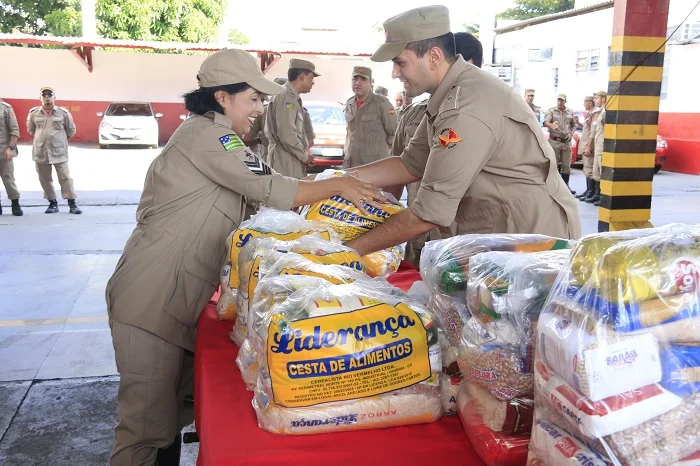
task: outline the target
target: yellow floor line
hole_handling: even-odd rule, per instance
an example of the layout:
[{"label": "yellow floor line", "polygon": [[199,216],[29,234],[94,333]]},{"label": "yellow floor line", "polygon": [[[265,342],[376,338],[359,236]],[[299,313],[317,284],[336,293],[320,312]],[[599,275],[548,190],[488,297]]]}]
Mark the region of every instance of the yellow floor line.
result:
[{"label": "yellow floor line", "polygon": [[38,326],[73,324],[100,323],[108,321],[108,316],[91,316],[71,317],[47,319],[33,319],[11,320],[0,320],[0,328],[11,327]]}]

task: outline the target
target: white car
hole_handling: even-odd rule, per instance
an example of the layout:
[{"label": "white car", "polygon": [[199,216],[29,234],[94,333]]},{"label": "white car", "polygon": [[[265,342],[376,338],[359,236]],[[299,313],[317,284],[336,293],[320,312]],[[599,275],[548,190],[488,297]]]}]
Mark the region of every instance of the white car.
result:
[{"label": "white car", "polygon": [[100,148],[107,148],[114,145],[143,145],[158,149],[159,130],[157,119],[163,117],[161,113],[154,113],[149,102],[112,102],[104,113],[98,111],[97,116],[103,118],[98,131]]}]

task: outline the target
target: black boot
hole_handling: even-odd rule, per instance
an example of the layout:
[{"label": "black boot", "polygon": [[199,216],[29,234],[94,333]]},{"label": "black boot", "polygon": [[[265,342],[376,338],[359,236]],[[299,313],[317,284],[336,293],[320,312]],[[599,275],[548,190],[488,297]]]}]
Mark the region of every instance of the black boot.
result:
[{"label": "black boot", "polygon": [[599,202],[600,200],[600,182],[595,180],[594,185],[594,191],[593,196],[590,196],[586,198],[585,202],[594,204],[595,206],[595,202]]},{"label": "black boot", "polygon": [[81,214],[82,212],[80,208],[78,208],[76,204],[74,199],[68,199],[69,211],[69,213],[74,214]]},{"label": "black boot", "polygon": [[581,201],[585,200],[585,199],[589,194],[593,192],[593,180],[590,178],[586,178],[586,190],[582,193],[575,197]]},{"label": "black boot", "polygon": [[158,449],[157,457],[156,462],[156,466],[179,466],[180,462],[181,450],[181,435],[182,434],[178,433],[173,442],[169,447],[162,449]]},{"label": "black boot", "polygon": [[23,212],[19,204],[19,200],[13,200],[11,201],[12,205],[11,207],[12,211],[12,215],[15,216],[22,216]]},{"label": "black boot", "polygon": [[59,212],[59,210],[57,200],[49,200],[49,205],[45,212],[46,214],[50,214]]},{"label": "black boot", "polygon": [[570,174],[561,174],[561,176],[565,183],[569,189],[572,195],[576,193],[576,191],[570,189],[569,184]]}]

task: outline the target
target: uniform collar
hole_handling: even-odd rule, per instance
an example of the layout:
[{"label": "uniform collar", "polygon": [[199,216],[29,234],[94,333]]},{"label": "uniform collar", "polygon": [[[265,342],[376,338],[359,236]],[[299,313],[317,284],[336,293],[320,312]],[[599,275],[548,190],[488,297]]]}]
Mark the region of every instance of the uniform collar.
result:
[{"label": "uniform collar", "polygon": [[232,128],[232,121],[225,115],[214,111],[210,111],[204,114],[205,117],[211,119],[215,124],[223,126],[231,130]]},{"label": "uniform collar", "polygon": [[454,64],[453,63],[448,72],[438,86],[435,92],[431,96],[428,105],[427,111],[430,117],[434,117],[438,112],[443,101],[449,92],[458,81],[461,74],[468,69],[468,64],[459,54],[458,57]]},{"label": "uniform collar", "polygon": [[292,94],[295,98],[299,98],[301,96],[300,95],[297,91],[288,80],[284,85],[287,89],[288,92]]}]

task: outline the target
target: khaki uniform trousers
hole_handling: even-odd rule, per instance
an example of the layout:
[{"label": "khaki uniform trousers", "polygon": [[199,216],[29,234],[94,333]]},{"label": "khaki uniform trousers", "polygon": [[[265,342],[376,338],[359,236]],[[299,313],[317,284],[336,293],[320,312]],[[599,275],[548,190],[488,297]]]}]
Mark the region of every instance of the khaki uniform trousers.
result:
[{"label": "khaki uniform trousers", "polygon": [[184,395],[194,395],[193,384],[194,357],[192,353],[140,328],[110,320],[117,369],[120,375],[118,395],[118,423],[115,429],[115,439],[110,461],[111,466],[155,465],[158,449],[170,446],[181,429],[194,421],[193,409],[184,407]]},{"label": "khaki uniform trousers", "polygon": [[7,195],[10,200],[16,200],[20,198],[20,194],[17,188],[14,176],[14,167],[12,159],[8,160],[4,159],[4,154],[0,154],[0,176],[2,179]]},{"label": "khaki uniform trousers", "polygon": [[583,168],[583,172],[586,178],[592,178],[593,169],[594,163],[594,159],[595,157],[593,155],[589,156],[582,155]]},{"label": "khaki uniform trousers", "polygon": [[596,153],[593,158],[592,177],[595,181],[600,181],[602,173],[602,153]]},{"label": "khaki uniform trousers", "polygon": [[570,145],[567,143],[555,141],[550,139],[549,142],[555,154],[555,159],[557,164],[561,166],[561,174],[570,174],[571,168],[571,157],[572,157]]},{"label": "khaki uniform trousers", "polygon": [[67,162],[51,164],[36,163],[36,169],[40,183],[44,192],[44,197],[48,200],[56,200],[56,193],[53,185],[52,170],[52,166],[55,167],[58,180],[61,188],[61,192],[63,199],[76,199],[73,184],[73,180],[70,176],[69,167]]},{"label": "khaki uniform trousers", "polygon": [[[418,269],[420,265],[420,256],[423,248],[428,238],[429,232],[426,232],[412,239],[407,242],[405,250],[405,255],[404,259]],[[417,193],[420,187],[421,182],[419,181],[407,185],[407,204],[409,208],[417,196]]]}]

